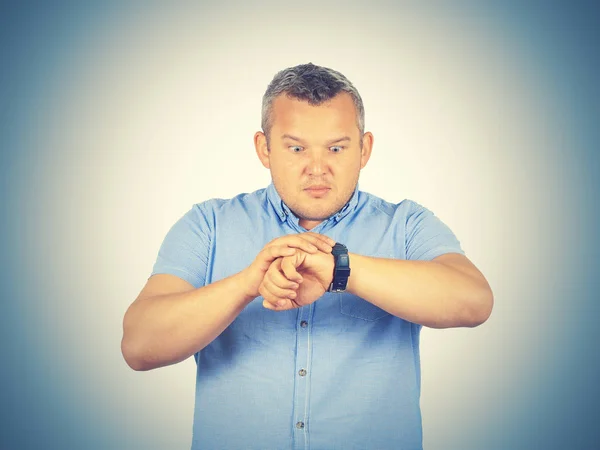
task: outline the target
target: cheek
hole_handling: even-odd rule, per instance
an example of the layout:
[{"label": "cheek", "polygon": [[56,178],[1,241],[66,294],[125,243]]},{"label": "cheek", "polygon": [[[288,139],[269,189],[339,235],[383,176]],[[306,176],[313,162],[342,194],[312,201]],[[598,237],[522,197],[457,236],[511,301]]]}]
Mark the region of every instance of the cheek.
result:
[{"label": "cheek", "polygon": [[271,171],[273,177],[283,181],[291,181],[299,177],[302,171],[300,166],[297,162],[284,160],[276,160],[271,162]]},{"label": "cheek", "polygon": [[361,160],[354,158],[351,160],[342,161],[334,166],[333,174],[341,178],[350,180],[354,178],[361,170]]},{"label": "cheek", "polygon": [[302,172],[302,166],[300,161],[296,160],[286,160],[281,161],[278,165],[280,172],[286,176],[292,176],[290,177],[296,176]]}]

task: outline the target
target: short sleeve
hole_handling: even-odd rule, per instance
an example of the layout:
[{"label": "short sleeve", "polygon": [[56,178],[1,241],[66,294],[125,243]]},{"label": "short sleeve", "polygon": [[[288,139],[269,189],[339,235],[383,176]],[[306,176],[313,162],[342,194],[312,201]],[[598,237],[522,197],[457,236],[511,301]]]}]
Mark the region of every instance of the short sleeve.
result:
[{"label": "short sleeve", "polygon": [[206,274],[209,261],[210,247],[213,233],[208,221],[203,204],[196,204],[174,224],[168,232],[159,250],[151,275],[158,274],[171,274],[183,279],[197,288],[205,285]]},{"label": "short sleeve", "polygon": [[406,260],[422,260],[429,261],[440,255],[447,253],[459,253],[465,255],[457,238],[447,225],[446,225],[429,210],[415,202],[411,202],[411,206],[407,216],[405,240],[406,254]]}]

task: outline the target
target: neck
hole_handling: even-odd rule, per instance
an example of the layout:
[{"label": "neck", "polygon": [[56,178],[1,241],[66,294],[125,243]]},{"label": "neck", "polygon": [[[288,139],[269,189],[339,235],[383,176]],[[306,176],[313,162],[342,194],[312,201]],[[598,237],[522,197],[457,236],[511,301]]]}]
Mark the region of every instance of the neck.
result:
[{"label": "neck", "polygon": [[299,223],[299,225],[309,231],[315,227],[323,221],[313,221],[304,219],[300,219],[298,223]]}]

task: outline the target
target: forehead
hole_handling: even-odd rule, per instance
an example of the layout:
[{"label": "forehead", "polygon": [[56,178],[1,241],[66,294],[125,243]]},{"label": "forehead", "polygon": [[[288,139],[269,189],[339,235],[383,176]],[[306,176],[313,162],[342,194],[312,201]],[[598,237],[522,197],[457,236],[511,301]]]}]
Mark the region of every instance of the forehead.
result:
[{"label": "forehead", "polygon": [[284,94],[280,95],[273,101],[272,116],[272,130],[276,135],[285,133],[294,134],[326,135],[340,133],[350,134],[359,132],[357,122],[356,108],[351,96],[345,92],[337,95],[330,100],[318,105],[312,105],[305,101],[291,98]]}]

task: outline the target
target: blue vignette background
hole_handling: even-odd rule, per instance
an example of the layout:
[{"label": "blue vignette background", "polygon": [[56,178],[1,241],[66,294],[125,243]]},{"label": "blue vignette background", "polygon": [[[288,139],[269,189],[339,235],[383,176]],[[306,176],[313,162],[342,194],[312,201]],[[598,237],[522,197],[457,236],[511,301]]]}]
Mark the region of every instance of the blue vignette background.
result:
[{"label": "blue vignette background", "polygon": [[[163,7],[151,2],[2,2],[0,9],[0,158],[2,333],[0,449],[85,449],[188,448],[191,437],[193,370],[191,362],[143,374],[129,371],[119,355],[120,318],[149,274],[156,250],[169,226],[195,201],[261,188],[269,176],[227,178],[232,163],[236,175],[255,163],[250,138],[259,125],[260,96],[276,69],[310,60],[342,70],[357,85],[366,103],[367,129],[382,124],[374,151],[383,153],[400,141],[419,150],[403,180],[395,179],[377,152],[361,179],[361,187],[389,198],[389,191],[421,201],[449,224],[495,289],[496,307],[488,325],[471,330],[423,330],[423,408],[426,449],[597,449],[599,405],[598,257],[599,127],[599,12],[592,2],[444,2],[422,6],[376,1],[367,4],[322,2],[299,4],[231,2]],[[401,77],[424,83],[398,89],[407,106],[386,104],[380,90],[390,90]],[[213,151],[215,135],[236,150],[237,163]],[[186,74],[205,76],[217,92],[210,99]],[[439,83],[441,93],[455,88],[457,97],[437,99],[422,91]],[[385,135],[390,126],[382,111],[402,119],[396,131],[411,138]],[[239,121],[242,129],[230,137],[223,124]],[[278,36],[286,43],[285,52],[271,52]],[[234,90],[228,108],[211,113]],[[447,156],[445,141],[462,144]],[[463,86],[460,63],[465,76],[481,82]],[[432,188],[434,178],[445,185]]]}]

